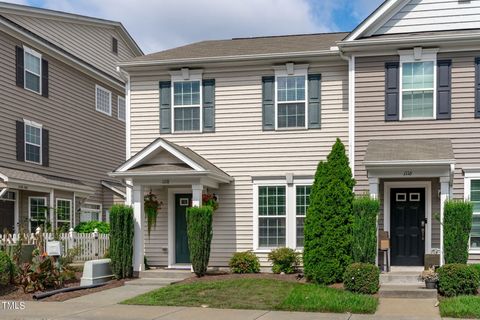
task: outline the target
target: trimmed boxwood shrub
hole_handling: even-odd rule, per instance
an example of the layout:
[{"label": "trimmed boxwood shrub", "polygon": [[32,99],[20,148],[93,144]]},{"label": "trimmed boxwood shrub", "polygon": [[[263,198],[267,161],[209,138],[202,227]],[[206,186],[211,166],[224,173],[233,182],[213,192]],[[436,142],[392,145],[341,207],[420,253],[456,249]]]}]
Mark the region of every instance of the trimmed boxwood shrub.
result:
[{"label": "trimmed boxwood shrub", "polygon": [[96,228],[100,234],[109,234],[110,232],[110,227],[109,223],[98,221],[90,221],[86,222],[82,222],[75,227],[74,231],[78,233],[93,233]]},{"label": "trimmed boxwood shrub", "polygon": [[359,197],[353,200],[353,223],[352,227],[353,239],[352,247],[353,261],[356,262],[375,264],[377,251],[377,219],[380,207],[380,203],[379,200],[371,198],[367,195]]},{"label": "trimmed boxwood shrub", "polygon": [[480,276],[475,266],[464,264],[447,264],[437,269],[439,279],[438,286],[438,290],[440,294],[449,297],[461,295],[475,295],[480,285]]},{"label": "trimmed boxwood shrub", "polygon": [[199,277],[204,276],[207,270],[210,254],[212,236],[213,236],[212,226],[213,214],[213,208],[210,206],[202,206],[200,207],[193,207],[187,208],[186,216],[187,224],[188,245],[190,254],[190,258],[194,272]]},{"label": "trimmed boxwood shrub", "polygon": [[13,268],[12,262],[9,256],[5,251],[1,250],[0,251],[0,286],[5,286],[9,284],[12,278],[12,274]]},{"label": "trimmed boxwood shrub", "polygon": [[231,270],[231,272],[236,273],[244,274],[245,273],[256,273],[260,272],[260,264],[257,256],[253,252],[249,251],[241,252],[234,253],[232,257],[229,262],[229,266]]},{"label": "trimmed boxwood shrub", "polygon": [[110,219],[111,223],[110,228],[110,244],[109,253],[111,261],[111,267],[113,275],[118,279],[130,277],[133,275],[133,240],[134,234],[133,211],[132,207],[123,205],[114,205],[110,211]]},{"label": "trimmed boxwood shrub", "polygon": [[346,268],[344,275],[344,286],[347,290],[358,293],[369,294],[374,294],[378,292],[379,287],[379,283],[380,271],[378,267],[372,264],[362,263],[353,263]]},{"label": "trimmed boxwood shrub", "polygon": [[352,204],[354,197],[353,188],[355,184],[351,171],[348,158],[345,153],[345,146],[338,138],[325,162],[321,161],[318,166],[310,197],[310,202],[305,221],[305,242],[303,256],[304,270],[306,278],[310,281],[322,284],[330,284],[342,280],[345,269],[352,261],[352,220],[353,211]]},{"label": "trimmed boxwood shrub", "polygon": [[300,264],[299,254],[294,250],[290,248],[279,248],[274,250],[273,250],[268,254],[268,258],[272,263],[272,272],[277,274],[281,273],[290,274],[296,272],[299,264]]},{"label": "trimmed boxwood shrub", "polygon": [[468,262],[469,239],[472,226],[473,212],[473,205],[470,201],[456,200],[446,200],[444,208],[444,220],[443,224],[444,234],[444,258],[446,264],[457,263],[462,263],[464,264]]}]

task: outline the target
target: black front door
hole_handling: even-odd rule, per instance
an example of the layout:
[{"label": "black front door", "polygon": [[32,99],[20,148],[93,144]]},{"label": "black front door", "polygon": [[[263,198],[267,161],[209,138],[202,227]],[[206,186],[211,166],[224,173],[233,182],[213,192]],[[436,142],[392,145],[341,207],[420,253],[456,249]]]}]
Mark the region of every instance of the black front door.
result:
[{"label": "black front door", "polygon": [[192,194],[176,194],[175,197],[175,262],[180,264],[183,263],[190,263],[190,260],[188,244],[187,228],[186,219],[186,209],[190,206],[191,202]]},{"label": "black front door", "polygon": [[4,230],[7,229],[9,233],[13,233],[14,232],[15,222],[15,203],[14,201],[6,200],[0,200],[0,234],[4,234]]},{"label": "black front door", "polygon": [[425,189],[415,188],[407,189],[391,189],[390,227],[391,233],[391,264],[401,266],[419,266],[424,264],[425,236],[425,202]]}]

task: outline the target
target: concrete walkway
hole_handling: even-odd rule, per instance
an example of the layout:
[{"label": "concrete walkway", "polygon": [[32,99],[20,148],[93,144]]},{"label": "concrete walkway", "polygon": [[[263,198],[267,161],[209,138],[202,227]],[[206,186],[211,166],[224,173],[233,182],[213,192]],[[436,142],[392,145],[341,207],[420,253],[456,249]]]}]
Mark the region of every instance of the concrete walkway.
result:
[{"label": "concrete walkway", "polygon": [[434,306],[437,300],[429,299],[381,299],[378,311],[375,315],[332,314],[320,313],[288,312],[253,310],[236,310],[201,308],[134,306],[121,305],[117,303],[126,299],[159,288],[155,286],[131,285],[111,289],[62,302],[26,302],[25,310],[5,310],[0,303],[0,319],[46,319],[79,320],[86,319],[151,320],[155,319],[164,320],[185,320],[189,319],[204,320],[309,320],[321,319],[342,320],[380,319],[413,320],[440,319],[438,308]]}]

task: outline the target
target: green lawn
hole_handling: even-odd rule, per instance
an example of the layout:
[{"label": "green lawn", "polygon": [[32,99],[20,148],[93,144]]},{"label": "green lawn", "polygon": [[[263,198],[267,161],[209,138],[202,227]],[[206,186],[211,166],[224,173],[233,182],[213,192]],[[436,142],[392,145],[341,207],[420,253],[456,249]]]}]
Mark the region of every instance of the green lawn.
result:
[{"label": "green lawn", "polygon": [[359,313],[373,313],[377,310],[378,298],[370,296],[355,294],[341,290],[310,284],[306,284],[268,279],[231,279],[216,281],[203,281],[187,284],[180,284],[168,286],[133,298],[122,302],[127,304],[174,306],[184,306],[197,307],[205,305],[211,308],[250,309],[325,312],[342,313],[346,312]]},{"label": "green lawn", "polygon": [[442,317],[465,318],[473,318],[477,319],[480,318],[480,296],[458,296],[460,297],[448,298],[445,299],[440,302],[440,312]]}]

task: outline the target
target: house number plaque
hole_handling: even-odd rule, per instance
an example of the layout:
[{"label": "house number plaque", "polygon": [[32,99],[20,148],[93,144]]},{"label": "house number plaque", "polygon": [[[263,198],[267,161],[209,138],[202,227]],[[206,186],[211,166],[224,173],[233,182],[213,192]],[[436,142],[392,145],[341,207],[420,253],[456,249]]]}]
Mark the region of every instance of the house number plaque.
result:
[{"label": "house number plaque", "polygon": [[407,170],[403,172],[403,176],[412,176],[413,175],[413,171],[411,170]]}]

